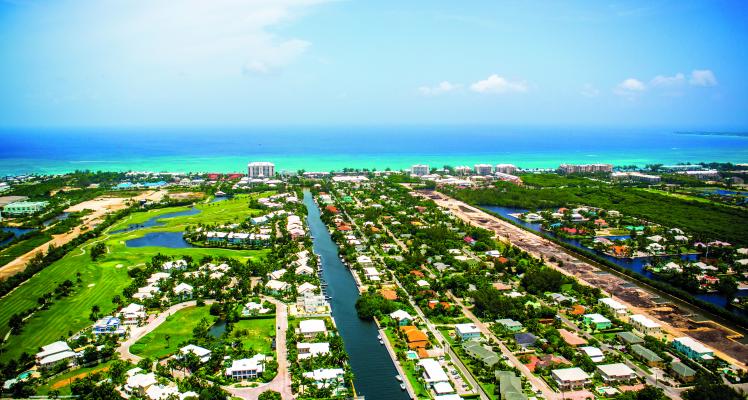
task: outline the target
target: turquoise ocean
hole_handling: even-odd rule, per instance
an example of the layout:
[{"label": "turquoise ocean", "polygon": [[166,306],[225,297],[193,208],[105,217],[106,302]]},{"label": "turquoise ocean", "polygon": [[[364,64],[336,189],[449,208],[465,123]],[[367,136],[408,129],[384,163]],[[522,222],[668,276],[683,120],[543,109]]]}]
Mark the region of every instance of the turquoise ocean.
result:
[{"label": "turquoise ocean", "polygon": [[34,173],[62,173],[77,170],[200,172],[243,172],[248,161],[273,161],[278,171],[326,171],[345,168],[398,169],[425,162],[433,167],[467,165],[478,163],[512,163],[524,168],[555,168],[561,163],[588,163],[603,162],[622,165],[666,164],[708,162],[748,163],[748,137],[743,134],[683,134],[671,129],[644,129],[465,126],[339,126],[331,127],[186,128],[70,129],[0,129],[0,176]]}]

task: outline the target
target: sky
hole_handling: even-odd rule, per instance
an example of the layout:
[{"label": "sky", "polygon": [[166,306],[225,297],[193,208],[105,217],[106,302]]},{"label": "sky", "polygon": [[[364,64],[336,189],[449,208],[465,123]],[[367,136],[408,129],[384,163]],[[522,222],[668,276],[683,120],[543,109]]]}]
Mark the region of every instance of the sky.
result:
[{"label": "sky", "polygon": [[0,0],[0,127],[337,125],[354,124],[472,124],[598,126],[664,126],[689,130],[748,130],[748,2],[711,0],[635,1],[479,1],[173,0]]}]

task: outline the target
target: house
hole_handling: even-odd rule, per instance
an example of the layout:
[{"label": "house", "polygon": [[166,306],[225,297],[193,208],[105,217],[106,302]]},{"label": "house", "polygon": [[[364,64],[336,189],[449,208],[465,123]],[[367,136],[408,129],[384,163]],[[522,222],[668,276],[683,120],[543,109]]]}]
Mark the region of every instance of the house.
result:
[{"label": "house", "polygon": [[298,275],[308,276],[313,274],[314,273],[314,269],[308,266],[304,265],[300,266],[295,269],[295,274]]},{"label": "house", "polygon": [[265,314],[271,310],[263,307],[261,303],[254,302],[247,302],[242,310],[242,315],[245,316],[257,314]]},{"label": "house", "polygon": [[611,383],[631,380],[638,378],[635,372],[625,364],[621,363],[613,363],[615,364],[597,365],[597,372],[599,372],[601,376],[606,383]]},{"label": "house", "polygon": [[616,334],[620,341],[624,344],[630,345],[643,343],[645,341],[639,336],[631,332],[625,331],[624,332],[620,332]]},{"label": "house", "polygon": [[182,259],[174,261],[169,261],[165,262],[162,266],[162,270],[166,272],[177,271],[184,270],[187,266],[187,261]]},{"label": "house", "polygon": [[364,268],[364,274],[367,279],[371,281],[380,281],[380,274],[378,270],[377,272],[377,269],[373,267],[366,267],[368,268]]},{"label": "house", "polygon": [[534,346],[538,338],[532,333],[527,332],[525,333],[517,333],[513,336],[517,344],[524,348]]},{"label": "house", "polygon": [[317,292],[318,287],[308,282],[303,283],[297,287],[297,291],[299,295],[303,295],[308,292],[313,293]]},{"label": "house", "polygon": [[144,374],[140,373],[139,374],[140,368],[134,368],[128,372],[128,377],[124,386],[124,390],[127,394],[142,397],[146,397],[146,390],[157,383],[156,375],[152,372]]},{"label": "house", "polygon": [[462,341],[465,341],[473,339],[480,338],[481,334],[480,330],[475,324],[471,323],[465,323],[463,324],[455,324],[455,330],[456,334],[460,337]]},{"label": "house", "polygon": [[581,369],[582,368],[574,367],[573,368],[557,369],[551,371],[552,377],[559,387],[565,390],[577,388],[581,388],[590,383],[590,376]]},{"label": "house", "polygon": [[299,332],[306,338],[313,338],[319,334],[326,335],[327,332],[324,320],[318,319],[300,320],[299,327]]},{"label": "house", "polygon": [[340,368],[330,369],[324,369],[316,369],[310,372],[303,372],[304,377],[312,380],[318,388],[335,387],[339,387],[344,382],[344,370]]},{"label": "house", "polygon": [[630,325],[637,331],[645,335],[654,336],[656,337],[660,335],[661,331],[661,326],[657,323],[644,316],[644,315],[637,314],[630,316],[629,321]]},{"label": "house", "polygon": [[325,298],[324,294],[316,294],[313,292],[307,291],[301,296],[297,297],[297,308],[302,310],[308,314],[325,314],[330,312],[330,305]]},{"label": "house", "polygon": [[119,315],[121,319],[122,324],[127,325],[139,325],[141,321],[146,320],[146,314],[144,306],[136,303],[132,303],[120,310]]},{"label": "house", "polygon": [[500,319],[495,321],[497,322],[496,323],[500,325],[505,329],[510,332],[518,332],[522,330],[523,329],[523,325],[519,322],[512,319]]},{"label": "house", "polygon": [[424,349],[428,347],[429,343],[428,335],[412,325],[399,327],[401,331],[405,336],[405,338],[408,345],[409,349],[413,350]]},{"label": "house", "polygon": [[106,316],[98,320],[97,320],[93,327],[92,333],[95,335],[105,334],[116,335],[125,335],[125,328],[120,325],[120,319],[112,316]]},{"label": "house", "polygon": [[266,283],[265,287],[270,293],[274,294],[278,294],[286,291],[290,288],[290,284],[280,281],[272,279]]},{"label": "house", "polygon": [[288,271],[285,269],[278,269],[280,270],[276,270],[269,273],[268,276],[271,280],[278,280],[282,278],[284,274]]},{"label": "house", "polygon": [[522,382],[520,378],[512,371],[495,371],[495,377],[498,384],[499,394],[501,400],[527,400],[527,396],[524,393]]},{"label": "house", "polygon": [[604,354],[599,348],[591,346],[583,346],[585,347],[580,347],[580,350],[586,354],[594,363],[599,363],[603,361],[604,359]]},{"label": "house", "polygon": [[614,315],[619,316],[627,314],[627,309],[624,305],[617,301],[610,298],[602,298],[598,300],[598,303],[602,305],[610,311]]},{"label": "house", "polygon": [[328,342],[322,342],[320,343],[297,343],[298,359],[304,359],[320,355],[324,355],[330,353],[330,346]]},{"label": "house", "polygon": [[681,362],[673,362],[670,366],[674,376],[679,380],[686,383],[691,382],[695,379],[696,373],[692,368]]},{"label": "house", "polygon": [[422,280],[417,280],[416,284],[420,287],[429,287],[430,285],[428,281],[421,279]]},{"label": "house", "polygon": [[174,292],[176,297],[183,301],[186,300],[191,299],[193,295],[193,288],[191,285],[184,283],[180,283],[174,288]]},{"label": "house", "polygon": [[251,358],[245,359],[233,360],[231,366],[225,370],[225,376],[238,380],[252,379],[256,378],[264,372],[265,356],[261,354],[257,354]]},{"label": "house", "polygon": [[438,361],[432,358],[420,359],[417,365],[422,371],[422,375],[427,385],[432,386],[437,383],[442,382],[449,382],[449,378]]},{"label": "house", "polygon": [[607,329],[612,326],[612,322],[608,319],[600,314],[595,313],[591,314],[587,314],[583,316],[583,321],[588,325],[593,328],[598,330]]},{"label": "house", "polygon": [[465,352],[470,356],[481,361],[485,366],[491,368],[499,362],[499,356],[493,351],[487,348],[479,342],[475,341],[466,341],[468,342],[463,342],[462,346]]},{"label": "house", "polygon": [[663,359],[655,353],[647,348],[639,344],[633,344],[631,348],[632,353],[638,358],[651,367],[663,367]]},{"label": "house", "polygon": [[205,363],[210,359],[212,352],[209,350],[202,347],[191,344],[183,347],[180,350],[181,355],[184,356],[191,353],[198,357],[201,363]]},{"label": "house", "polygon": [[139,300],[144,300],[153,298],[155,294],[160,292],[159,288],[151,285],[147,285],[149,286],[142,287],[138,289],[137,293],[133,294],[132,298]]},{"label": "house", "polygon": [[359,255],[356,260],[359,265],[363,268],[373,267],[373,265],[374,265],[372,260],[369,256],[365,255]]},{"label": "house", "polygon": [[563,340],[570,346],[575,347],[587,344],[587,341],[574,333],[569,331],[565,329],[558,329],[558,331]]},{"label": "house", "polygon": [[686,336],[685,337],[677,338],[672,341],[673,347],[678,351],[684,354],[690,359],[703,360],[709,360],[713,359],[714,355],[713,351],[700,342],[698,342],[690,337]]},{"label": "house", "polygon": [[391,313],[390,316],[393,319],[397,321],[399,326],[401,326],[410,325],[414,319],[415,318],[405,311],[401,310],[397,310],[397,311]]},{"label": "house", "polygon": [[46,369],[63,362],[70,362],[76,359],[78,355],[77,353],[73,351],[65,341],[58,341],[42,347],[42,351],[36,354],[36,362],[42,369]]}]

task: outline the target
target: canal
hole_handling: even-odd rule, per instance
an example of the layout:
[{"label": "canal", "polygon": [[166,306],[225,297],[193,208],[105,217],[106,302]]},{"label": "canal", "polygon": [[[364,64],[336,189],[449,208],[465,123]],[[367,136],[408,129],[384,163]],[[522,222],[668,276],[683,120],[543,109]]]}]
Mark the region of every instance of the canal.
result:
[{"label": "canal", "polygon": [[367,400],[387,400],[408,399],[408,395],[400,389],[400,384],[395,378],[397,371],[385,347],[378,342],[379,331],[375,322],[359,319],[354,306],[359,294],[356,284],[349,270],[340,260],[337,245],[333,242],[326,226],[320,218],[320,211],[309,191],[304,190],[304,203],[308,212],[307,220],[313,239],[313,252],[321,257],[322,277],[327,284],[327,294],[332,297],[330,301],[332,313],[350,359],[350,364],[355,375],[354,382],[357,395],[365,396]]}]

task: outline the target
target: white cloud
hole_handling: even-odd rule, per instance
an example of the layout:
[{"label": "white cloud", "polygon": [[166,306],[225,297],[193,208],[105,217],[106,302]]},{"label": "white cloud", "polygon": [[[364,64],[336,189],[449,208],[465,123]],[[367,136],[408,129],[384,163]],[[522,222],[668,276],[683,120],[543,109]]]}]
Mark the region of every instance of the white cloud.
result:
[{"label": "white cloud", "polygon": [[659,75],[653,78],[650,83],[651,86],[660,87],[668,87],[679,86],[685,82],[685,75],[682,73],[678,73],[672,76],[667,76]]},{"label": "white cloud", "polygon": [[454,84],[447,81],[441,81],[438,85],[434,86],[422,86],[417,89],[422,95],[427,96],[433,96],[457,90],[463,86],[460,84]]},{"label": "white cloud", "polygon": [[637,95],[643,92],[647,89],[646,84],[639,80],[635,78],[628,78],[621,82],[614,88],[613,92],[617,95],[626,97],[633,98]]},{"label": "white cloud", "polygon": [[470,88],[472,91],[480,93],[498,93],[526,92],[528,88],[525,82],[517,81],[512,81],[492,73],[487,79],[478,81],[472,84]]},{"label": "white cloud", "polygon": [[693,70],[691,73],[691,77],[689,81],[690,85],[706,87],[715,86],[718,84],[717,80],[714,74],[711,70]]},{"label": "white cloud", "polygon": [[292,39],[274,45],[274,46],[261,54],[256,56],[249,60],[244,67],[244,72],[252,72],[260,74],[267,74],[275,72],[290,63],[303,53],[312,44],[306,41],[297,39]]},{"label": "white cloud", "polygon": [[590,84],[585,84],[580,92],[581,95],[591,98],[596,97],[600,94],[600,91],[594,85]]}]

